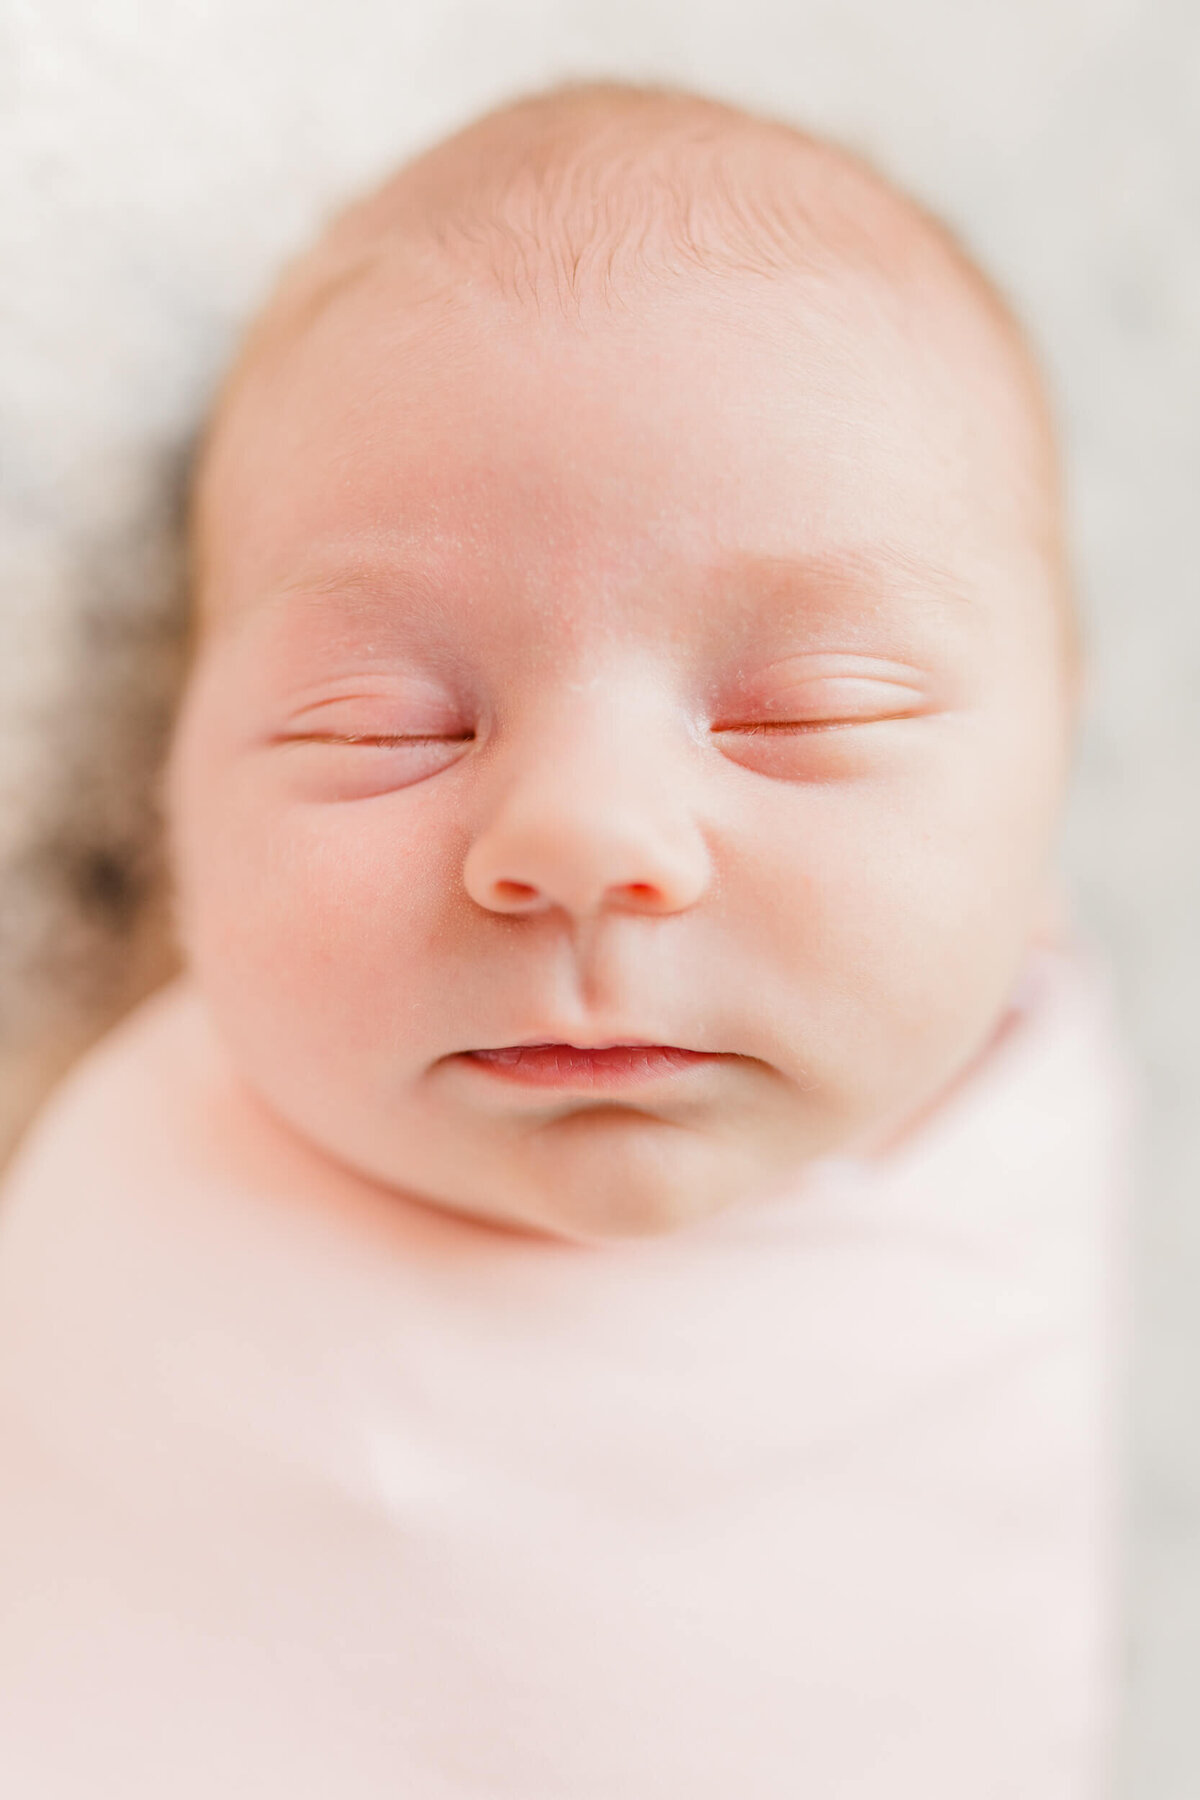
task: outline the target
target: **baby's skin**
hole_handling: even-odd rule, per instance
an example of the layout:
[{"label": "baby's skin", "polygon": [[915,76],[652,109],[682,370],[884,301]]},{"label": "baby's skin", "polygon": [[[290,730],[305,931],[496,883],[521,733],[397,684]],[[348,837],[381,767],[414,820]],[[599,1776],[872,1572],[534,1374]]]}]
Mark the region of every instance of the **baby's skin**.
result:
[{"label": "baby's skin", "polygon": [[179,930],[188,965],[238,1069],[281,1120],[334,1160],[425,1202],[508,1227],[595,1241],[667,1232],[779,1189],[815,1157],[885,1148],[985,1046],[1045,916],[1049,860],[1070,754],[1074,685],[1052,448],[1030,358],[1002,305],[943,230],[850,158],[787,130],[690,98],[597,89],[509,108],[438,147],[346,216],[283,286],[220,404],[202,466],[195,517],[198,644],[168,777]]}]

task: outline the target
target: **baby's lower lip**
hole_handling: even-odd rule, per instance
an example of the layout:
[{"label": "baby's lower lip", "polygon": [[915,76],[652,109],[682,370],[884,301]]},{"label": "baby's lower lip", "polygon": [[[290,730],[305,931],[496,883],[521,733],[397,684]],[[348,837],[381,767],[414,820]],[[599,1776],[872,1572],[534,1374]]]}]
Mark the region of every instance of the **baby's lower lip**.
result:
[{"label": "baby's lower lip", "polygon": [[672,1046],[619,1044],[600,1048],[583,1048],[564,1043],[550,1043],[477,1050],[463,1054],[463,1060],[498,1078],[532,1086],[613,1089],[661,1079],[704,1062],[715,1060],[713,1055]]}]

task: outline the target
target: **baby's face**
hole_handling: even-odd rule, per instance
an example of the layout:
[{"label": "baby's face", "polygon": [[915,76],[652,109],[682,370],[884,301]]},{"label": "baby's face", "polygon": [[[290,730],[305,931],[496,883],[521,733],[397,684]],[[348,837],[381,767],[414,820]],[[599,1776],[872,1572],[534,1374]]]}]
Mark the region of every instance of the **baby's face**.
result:
[{"label": "baby's face", "polygon": [[206,548],[208,631],[185,702],[170,772],[174,846],[183,945],[239,1068],[285,1121],[336,1158],[418,1198],[482,1218],[587,1239],[661,1232],[781,1187],[808,1158],[881,1145],[963,1068],[996,1022],[1037,919],[1069,747],[1058,619],[1020,481],[1020,404],[946,320],[911,339],[868,291],[849,284],[819,307],[784,277],[679,286],[571,323],[485,293],[435,318],[382,269],[336,297],[299,340],[251,378],[215,458]]}]

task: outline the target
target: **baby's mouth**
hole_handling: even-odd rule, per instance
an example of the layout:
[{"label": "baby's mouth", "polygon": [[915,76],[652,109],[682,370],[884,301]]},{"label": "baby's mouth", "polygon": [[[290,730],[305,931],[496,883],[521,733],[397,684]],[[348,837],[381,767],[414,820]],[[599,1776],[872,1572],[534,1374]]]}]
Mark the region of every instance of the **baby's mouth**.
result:
[{"label": "baby's mouth", "polygon": [[631,1086],[676,1076],[697,1065],[717,1060],[716,1055],[673,1046],[632,1042],[586,1047],[563,1042],[513,1045],[465,1052],[458,1059],[493,1077],[530,1086],[572,1088],[590,1091]]}]

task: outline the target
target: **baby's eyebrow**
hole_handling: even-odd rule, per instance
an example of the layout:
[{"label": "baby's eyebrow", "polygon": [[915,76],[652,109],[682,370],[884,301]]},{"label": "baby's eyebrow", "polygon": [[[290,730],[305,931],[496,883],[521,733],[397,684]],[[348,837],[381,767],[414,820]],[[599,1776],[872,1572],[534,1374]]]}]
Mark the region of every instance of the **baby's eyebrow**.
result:
[{"label": "baby's eyebrow", "polygon": [[449,596],[442,570],[444,558],[433,565],[415,542],[411,549],[353,545],[326,550],[290,568],[263,591],[260,604],[272,611],[287,610],[305,602],[335,602],[338,615],[352,624],[375,625],[394,617],[397,602],[405,602],[426,617],[450,612]]},{"label": "baby's eyebrow", "polygon": [[[893,540],[879,540],[768,554],[741,550],[718,552],[707,565],[692,566],[684,578],[698,595],[707,591],[718,608],[734,605],[750,611],[765,600],[794,603],[804,611],[841,610],[848,606],[867,613],[891,603],[961,607],[972,599],[971,586],[962,573]],[[427,538],[328,546],[289,571],[261,597],[272,610],[304,602],[335,601],[338,616],[350,626],[374,627],[394,618],[398,601],[414,608],[427,622],[453,625],[455,583],[448,577],[456,546],[448,543],[432,556]]]},{"label": "baby's eyebrow", "polygon": [[342,553],[332,552],[313,559],[291,570],[272,590],[272,597],[289,598],[297,594],[339,596],[366,601],[380,598],[382,589],[403,589],[424,600],[435,601],[438,591],[437,579],[421,566],[420,560],[411,553],[368,551],[356,546]]},{"label": "baby's eyebrow", "polygon": [[721,564],[726,578],[755,592],[767,587],[778,594],[793,593],[799,598],[810,597],[870,602],[889,597],[928,599],[961,605],[973,597],[961,573],[891,541],[880,540],[869,543],[833,547],[815,552],[768,555],[736,555]]}]

